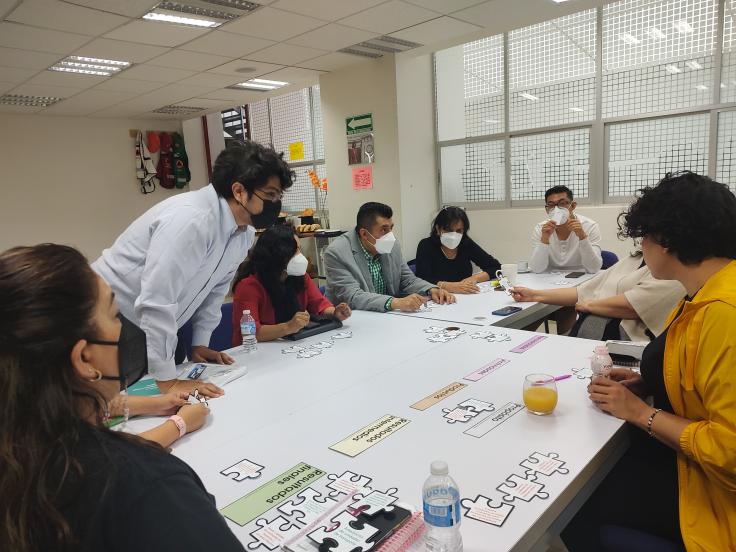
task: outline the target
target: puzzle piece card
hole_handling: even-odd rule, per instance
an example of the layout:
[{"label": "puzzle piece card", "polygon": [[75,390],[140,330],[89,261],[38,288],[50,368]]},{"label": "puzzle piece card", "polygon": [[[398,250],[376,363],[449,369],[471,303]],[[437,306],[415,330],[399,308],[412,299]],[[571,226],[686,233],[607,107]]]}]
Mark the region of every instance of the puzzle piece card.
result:
[{"label": "puzzle piece card", "polygon": [[314,343],[309,348],[322,350],[331,348],[334,345],[332,341],[322,341]]},{"label": "puzzle piece card", "polygon": [[477,414],[486,411],[492,411],[496,409],[493,404],[488,402],[471,398],[459,404],[458,406],[473,411]]},{"label": "puzzle piece card", "polygon": [[306,347],[298,345],[295,345],[282,349],[282,354],[288,354],[297,353],[306,349]]},{"label": "puzzle piece card", "polygon": [[462,408],[459,406],[453,409],[442,409],[443,413],[444,413],[443,417],[446,419],[447,423],[454,424],[452,423],[460,422],[464,423],[468,421],[478,414],[468,409]]},{"label": "puzzle piece card", "polygon": [[399,490],[395,488],[390,488],[385,493],[378,491],[373,491],[364,496],[361,494],[356,495],[357,500],[350,505],[351,513],[356,516],[362,513],[369,516],[372,516],[382,511],[389,511],[393,510],[392,504],[399,498],[394,494]]},{"label": "puzzle piece card", "polygon": [[547,499],[549,494],[542,491],[544,484],[538,483],[533,479],[528,478],[523,478],[515,474],[511,474],[506,481],[497,487],[497,490],[504,494],[503,500],[509,502],[518,499],[528,502],[537,497],[541,499]]},{"label": "puzzle piece card", "polygon": [[311,358],[320,355],[322,352],[322,350],[317,348],[309,348],[311,349],[306,349],[302,350],[297,353],[297,358]]},{"label": "puzzle piece card", "polygon": [[345,471],[342,475],[330,474],[326,477],[332,481],[326,485],[331,491],[328,495],[332,497],[344,494],[354,494],[359,491],[364,494],[372,490],[369,485],[372,479],[366,476],[357,474],[351,471]]},{"label": "puzzle piece card", "polygon": [[580,368],[572,368],[571,370],[574,375],[579,379],[591,379],[593,375],[591,368],[587,367],[582,367]]},{"label": "puzzle piece card", "polygon": [[318,492],[311,488],[307,488],[296,495],[296,499],[287,501],[279,506],[278,509],[281,513],[289,517],[290,521],[308,525],[314,522],[336,505],[337,501],[328,497],[324,497]]},{"label": "puzzle piece card", "polygon": [[357,520],[348,512],[342,512],[332,519],[333,524],[329,527],[322,527],[308,534],[309,538],[320,546],[320,551],[339,552],[367,552],[373,548],[374,543],[369,541],[378,531],[376,528]]},{"label": "puzzle piece card", "polygon": [[546,455],[538,452],[534,452],[526,459],[519,464],[526,469],[527,476],[535,476],[538,474],[550,476],[556,473],[563,474],[569,473],[569,469],[564,467],[566,462],[559,460],[559,454],[552,452]]},{"label": "puzzle piece card", "polygon": [[426,333],[434,334],[443,332],[444,328],[434,326],[430,326],[422,330]]},{"label": "puzzle piece card", "polygon": [[261,518],[255,522],[260,527],[249,534],[254,540],[248,544],[248,549],[253,550],[263,546],[272,551],[280,547],[285,540],[293,536],[298,532],[298,528],[282,516],[279,516],[271,521]]},{"label": "puzzle piece card", "polygon": [[344,330],[342,331],[334,334],[330,336],[332,340],[339,339],[347,339],[352,338],[353,335],[351,330]]},{"label": "puzzle piece card", "polygon": [[465,517],[499,527],[503,526],[506,520],[514,508],[511,504],[500,502],[495,506],[491,499],[483,495],[479,495],[473,500],[466,498],[461,500],[461,505],[465,511]]},{"label": "puzzle piece card", "polygon": [[235,476],[233,477],[229,477],[235,481],[242,481],[248,478],[253,479],[260,477],[261,471],[265,468],[247,459],[243,459],[235,464],[221,471],[220,474],[227,476]]}]

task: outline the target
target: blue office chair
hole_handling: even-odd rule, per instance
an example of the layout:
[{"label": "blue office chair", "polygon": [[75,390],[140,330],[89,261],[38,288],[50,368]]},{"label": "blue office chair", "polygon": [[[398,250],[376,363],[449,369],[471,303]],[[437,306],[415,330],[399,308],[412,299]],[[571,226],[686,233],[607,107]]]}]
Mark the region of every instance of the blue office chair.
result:
[{"label": "blue office chair", "polygon": [[[210,340],[209,347],[214,350],[221,351],[232,347],[232,317],[233,307],[232,303],[223,303],[221,310],[221,319],[219,324],[213,332]],[[175,361],[178,365],[186,359],[191,359],[192,351],[193,327],[191,321],[187,321],[179,330],[177,334],[178,341],[175,353]]]},{"label": "blue office chair", "polygon": [[319,290],[324,297],[326,290],[326,286],[322,285],[324,286],[319,286]]},{"label": "blue office chair", "polygon": [[411,271],[416,275],[416,259],[413,259],[409,261],[408,260],[407,264]]},{"label": "blue office chair", "polygon": [[614,253],[610,251],[603,250],[601,251],[602,259],[602,270],[607,269],[612,266],[618,262],[618,256]]},{"label": "blue office chair", "polygon": [[600,540],[604,550],[611,552],[685,552],[685,548],[681,545],[660,537],[625,527],[610,525],[604,525],[600,531]]}]

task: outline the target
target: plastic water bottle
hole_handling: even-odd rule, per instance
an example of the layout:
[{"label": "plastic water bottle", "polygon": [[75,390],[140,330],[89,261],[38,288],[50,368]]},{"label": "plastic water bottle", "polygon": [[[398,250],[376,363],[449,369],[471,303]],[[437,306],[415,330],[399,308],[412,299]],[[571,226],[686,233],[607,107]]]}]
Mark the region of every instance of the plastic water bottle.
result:
[{"label": "plastic water bottle", "polygon": [[243,350],[244,351],[249,353],[257,350],[256,325],[254,318],[250,315],[250,310],[244,310],[240,322]]},{"label": "plastic water bottle", "polygon": [[613,366],[613,362],[605,345],[595,346],[594,355],[591,360],[591,369],[593,377],[602,377],[609,378]]},{"label": "plastic water bottle", "polygon": [[459,489],[455,481],[450,477],[447,463],[443,461],[433,461],[431,465],[431,474],[424,484],[423,489],[423,514],[426,526],[425,545],[427,550],[433,552],[460,552],[464,549],[460,532],[461,513]]}]

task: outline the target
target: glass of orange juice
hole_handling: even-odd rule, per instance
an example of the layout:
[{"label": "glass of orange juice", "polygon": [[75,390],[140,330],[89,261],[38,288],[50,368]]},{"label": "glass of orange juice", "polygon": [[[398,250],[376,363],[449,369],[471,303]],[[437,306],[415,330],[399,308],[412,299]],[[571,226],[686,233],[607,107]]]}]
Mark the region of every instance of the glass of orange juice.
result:
[{"label": "glass of orange juice", "polygon": [[545,374],[528,374],[525,379],[523,393],[523,400],[528,410],[534,414],[539,415],[547,415],[553,412],[556,406],[558,399],[557,387],[553,376]]}]

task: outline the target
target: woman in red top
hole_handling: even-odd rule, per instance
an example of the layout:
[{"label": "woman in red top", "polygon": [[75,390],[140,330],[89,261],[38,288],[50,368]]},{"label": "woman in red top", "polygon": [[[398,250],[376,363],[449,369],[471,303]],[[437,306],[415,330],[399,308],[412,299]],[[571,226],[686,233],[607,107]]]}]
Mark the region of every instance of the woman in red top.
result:
[{"label": "woman in red top", "polygon": [[297,332],[309,323],[311,315],[346,320],[351,314],[351,309],[344,303],[334,306],[321,293],[310,276],[306,272],[308,261],[301,253],[298,240],[291,226],[273,226],[262,234],[251,251],[248,258],[239,268],[233,286],[233,346],[241,345],[240,319],[244,310],[249,310],[255,320],[257,330],[256,337],[259,342],[270,341]]}]

